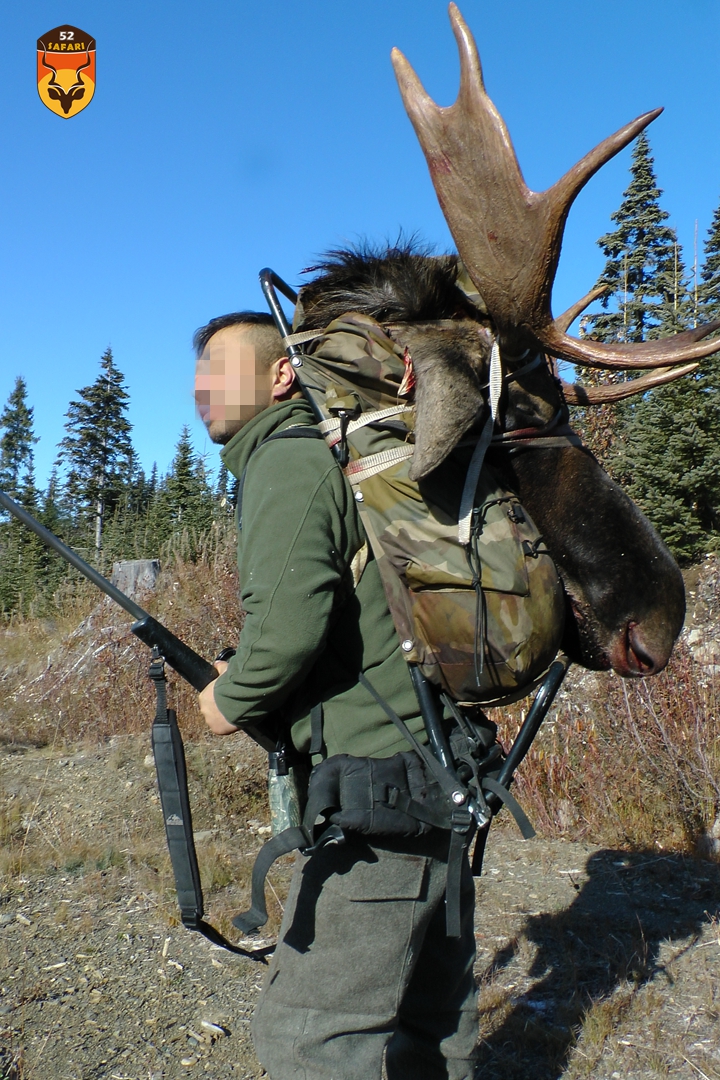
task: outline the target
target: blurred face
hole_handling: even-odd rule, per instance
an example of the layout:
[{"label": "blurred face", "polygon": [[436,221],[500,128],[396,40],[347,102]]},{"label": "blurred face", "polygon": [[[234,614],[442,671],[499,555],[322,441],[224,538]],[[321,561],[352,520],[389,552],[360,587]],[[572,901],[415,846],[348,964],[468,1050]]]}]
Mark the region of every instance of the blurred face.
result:
[{"label": "blurred face", "polygon": [[195,398],[198,412],[214,442],[225,444],[251,419],[273,403],[274,366],[269,368],[257,360],[252,326],[236,325],[219,330],[212,336],[197,361],[195,385]]}]

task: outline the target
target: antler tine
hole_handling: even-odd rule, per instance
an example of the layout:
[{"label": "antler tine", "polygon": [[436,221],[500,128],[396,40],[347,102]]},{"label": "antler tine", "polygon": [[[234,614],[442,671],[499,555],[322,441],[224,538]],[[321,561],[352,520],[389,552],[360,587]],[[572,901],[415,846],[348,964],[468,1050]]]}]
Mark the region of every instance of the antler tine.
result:
[{"label": "antler tine", "polygon": [[[407,112],[422,144],[423,140],[419,133],[420,129],[424,131],[432,125],[425,123],[425,117],[440,112],[439,108],[425,90],[419,78],[403,53],[394,47],[391,51],[391,58],[403,101]],[[431,135],[428,129],[427,136]]]},{"label": "antler tine", "polygon": [[713,322],[676,334],[670,337],[638,343],[606,343],[587,338],[579,340],[566,335],[556,323],[550,325],[541,339],[544,348],[554,355],[580,366],[610,370],[635,369],[670,367],[704,358],[720,350],[719,339],[701,340],[720,329],[720,319]]},{"label": "antler tine", "polygon": [[595,387],[575,383],[571,384],[561,380],[564,397],[567,404],[584,406],[597,405],[615,402],[646,391],[650,388],[666,384],[693,372],[699,368],[700,364],[695,363],[676,368],[664,369],[659,372],[654,372],[636,379],[617,384],[607,384]]},{"label": "antler tine", "polygon": [[403,101],[423,149],[439,201],[465,267],[486,304],[502,346],[514,354],[530,346],[576,364],[607,369],[668,367],[701,358],[717,350],[714,344],[700,340],[717,328],[717,324],[663,340],[636,344],[596,342],[588,338],[580,340],[567,336],[565,316],[554,322],[551,311],[551,291],[560,252],[565,221],[572,201],[591,176],[661,113],[660,109],[643,114],[600,143],[550,189],[537,194],[526,187],[505,123],[485,91],[480,62],[474,39],[455,4],[450,4],[450,17],[460,56],[461,80],[459,95],[452,107],[440,108],[432,101],[404,56],[396,49],[392,55]]},{"label": "antler tine", "polygon": [[544,194],[549,199],[556,203],[558,211],[562,212],[563,223],[571,204],[585,185],[599,169],[626,146],[665,110],[659,107],[638,117],[605,139],[587,154]]},{"label": "antler tine", "polygon": [[584,296],[570,307],[561,315],[555,319],[555,323],[564,333],[568,329],[579,315],[593,302],[609,290],[609,285],[605,284],[593,288]]}]

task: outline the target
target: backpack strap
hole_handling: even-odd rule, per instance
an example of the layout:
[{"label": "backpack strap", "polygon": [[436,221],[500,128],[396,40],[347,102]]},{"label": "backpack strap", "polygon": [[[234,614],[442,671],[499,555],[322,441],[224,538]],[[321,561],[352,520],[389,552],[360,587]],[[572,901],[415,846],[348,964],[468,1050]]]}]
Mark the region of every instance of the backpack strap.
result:
[{"label": "backpack strap", "polygon": [[[272,441],[287,438],[305,438],[322,439],[323,437],[318,428],[314,426],[296,425],[275,432],[260,442],[253,452],[254,454],[264,445]],[[238,530],[242,530],[242,502],[247,470],[247,463],[238,483],[236,506],[237,510],[237,522]]]}]

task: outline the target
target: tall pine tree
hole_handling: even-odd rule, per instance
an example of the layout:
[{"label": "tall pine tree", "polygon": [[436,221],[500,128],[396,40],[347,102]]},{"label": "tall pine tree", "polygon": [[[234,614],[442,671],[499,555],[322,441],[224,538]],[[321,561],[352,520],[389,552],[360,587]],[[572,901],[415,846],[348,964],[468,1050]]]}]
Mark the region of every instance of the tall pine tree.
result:
[{"label": "tall pine tree", "polygon": [[708,322],[720,319],[720,204],[715,211],[704,249],[704,260],[700,275],[701,280],[698,289],[699,322]]},{"label": "tall pine tree", "polygon": [[665,224],[670,215],[658,203],[663,192],[657,185],[648,138],[643,132],[637,139],[632,153],[631,182],[624,194],[621,206],[610,216],[618,228],[597,240],[607,260],[597,284],[609,286],[601,301],[604,312],[587,317],[587,325],[590,336],[602,341],[640,342],[659,336],[668,329],[668,315],[671,310],[678,318],[678,305],[685,303],[686,289],[682,259],[674,230]]},{"label": "tall pine tree", "polygon": [[58,460],[67,466],[65,486],[67,494],[82,517],[94,523],[93,540],[97,554],[101,551],[104,521],[118,504],[131,481],[135,458],[130,437],[131,425],[127,417],[129,398],[122,374],[115,365],[109,346],[100,360],[101,373],[93,384],[78,391],[79,400],[71,402],[67,414],[66,435],[61,442]]},{"label": "tall pine tree", "polygon": [[720,426],[720,391],[713,366],[662,387],[656,388],[639,400],[624,425],[620,454],[620,469],[624,464],[629,475],[628,492],[645,512],[679,561],[688,564],[701,558],[710,550],[717,548],[720,538],[720,443],[716,437]]},{"label": "tall pine tree", "polygon": [[[720,401],[712,363],[705,362],[698,373],[618,405],[586,410],[584,432],[611,472],[641,506],[680,561],[687,563],[700,557],[720,539],[720,453],[715,435],[720,425]],[[683,255],[675,233],[666,223],[669,215],[660,206],[661,189],[657,185],[647,137],[641,134],[634,149],[631,168],[632,178],[619,209],[611,217],[618,227],[597,241],[608,259],[598,283],[610,286],[601,303],[605,311],[585,319],[585,327],[599,340],[637,342],[678,333],[693,324],[696,315],[688,290]],[[720,281],[720,213],[708,246],[719,254],[716,262],[708,254],[703,279],[708,285],[706,296],[712,297],[712,280]],[[613,376],[603,372],[602,381],[612,381]],[[591,372],[588,382],[598,381]]]},{"label": "tall pine tree", "polygon": [[23,378],[18,375],[14,388],[0,417],[0,488],[16,500],[24,487],[28,496],[28,486],[34,494],[35,488],[33,474],[34,456],[33,447],[39,440],[35,437],[33,429],[33,409],[27,405],[27,387]]},{"label": "tall pine tree", "polygon": [[[17,377],[14,388],[0,417],[0,487],[33,514],[37,514],[39,498],[34,475],[34,444],[38,442],[33,429],[33,409],[27,404],[27,387],[22,377]],[[37,593],[42,587],[43,546],[33,532],[12,518],[0,525],[0,611],[7,613],[29,611]]]},{"label": "tall pine tree", "polygon": [[203,460],[194,450],[188,426],[183,425],[169,473],[164,478],[150,506],[147,518],[147,544],[154,544],[156,555],[161,544],[184,535],[188,541],[184,552],[193,559],[200,548],[202,536],[212,527],[217,505]]}]

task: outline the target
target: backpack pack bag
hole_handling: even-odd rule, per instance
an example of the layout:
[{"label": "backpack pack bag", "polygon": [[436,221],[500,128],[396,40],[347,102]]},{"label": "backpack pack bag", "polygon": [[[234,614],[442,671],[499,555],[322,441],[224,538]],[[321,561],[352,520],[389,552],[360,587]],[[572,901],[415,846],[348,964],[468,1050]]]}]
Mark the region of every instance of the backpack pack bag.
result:
[{"label": "backpack pack bag", "polygon": [[392,615],[407,662],[417,665],[426,677],[457,702],[486,705],[506,703],[529,693],[544,676],[557,653],[563,631],[564,599],[556,569],[534,524],[514,493],[504,488],[487,462],[474,474],[478,437],[462,442],[422,481],[411,480],[414,416],[411,356],[376,322],[366,315],[350,312],[318,332],[293,335],[287,340],[304,344],[302,375],[304,390],[324,418],[319,429],[331,447],[342,444],[341,464],[355,494],[360,515],[379,567]]}]

